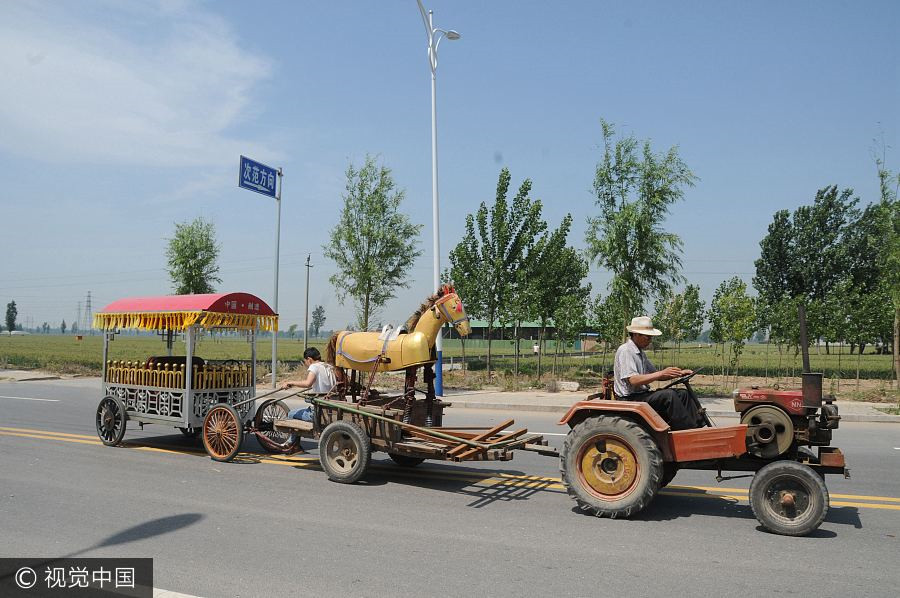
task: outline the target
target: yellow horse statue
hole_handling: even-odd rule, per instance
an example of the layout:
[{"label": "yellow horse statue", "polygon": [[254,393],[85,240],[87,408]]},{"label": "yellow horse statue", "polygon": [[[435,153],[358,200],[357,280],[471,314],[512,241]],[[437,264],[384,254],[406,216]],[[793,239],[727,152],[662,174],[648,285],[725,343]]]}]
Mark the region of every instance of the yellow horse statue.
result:
[{"label": "yellow horse statue", "polygon": [[[354,399],[360,387],[358,376],[363,373],[407,370],[405,389],[406,404],[404,409],[407,421],[414,400],[416,373],[417,367],[424,367],[424,377],[428,387],[426,394],[427,411],[429,421],[434,394],[432,365],[436,362],[435,341],[444,323],[452,324],[461,336],[467,336],[471,331],[469,320],[461,300],[452,285],[443,285],[436,293],[428,298],[403,326],[396,328],[387,325],[381,332],[338,331],[332,335],[326,350],[326,360],[335,366],[340,393],[344,399],[348,390]],[[364,404],[368,398],[372,377],[363,392],[360,403]],[[346,370],[350,370],[351,378],[348,385]]]}]

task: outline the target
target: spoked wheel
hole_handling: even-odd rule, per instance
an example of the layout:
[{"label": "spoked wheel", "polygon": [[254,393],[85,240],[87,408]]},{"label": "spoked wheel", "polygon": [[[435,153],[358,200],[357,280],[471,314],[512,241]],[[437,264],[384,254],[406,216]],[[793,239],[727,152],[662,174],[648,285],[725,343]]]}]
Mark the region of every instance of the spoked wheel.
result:
[{"label": "spoked wheel", "polygon": [[329,479],[336,482],[350,484],[356,482],[365,472],[369,464],[371,456],[371,445],[369,437],[359,426],[352,422],[342,420],[333,422],[326,427],[322,434],[319,444],[320,462]]},{"label": "spoked wheel", "polygon": [[237,411],[230,405],[222,403],[210,409],[203,422],[202,437],[205,450],[213,460],[224,462],[231,461],[240,450],[243,434],[241,419]]},{"label": "spoked wheel", "polygon": [[751,509],[763,528],[778,534],[793,536],[801,536],[806,535],[817,529],[826,516],[829,505],[829,495],[826,487],[820,476],[808,466],[791,461],[776,461],[761,468],[752,479],[749,493]]},{"label": "spoked wheel", "polygon": [[272,399],[264,402],[257,411],[254,422],[257,438],[261,446],[267,451],[272,453],[287,454],[295,451],[299,440],[297,435],[278,431],[273,428],[272,423],[277,420],[287,419],[289,410],[282,400]]},{"label": "spoked wheel", "polygon": [[654,440],[647,431],[632,421],[615,416],[590,417],[574,427],[567,436],[561,458],[561,473],[569,494],[578,503],[579,507],[598,516],[627,517],[641,511],[653,498],[658,490],[663,473],[662,455]]},{"label": "spoked wheel", "polygon": [[96,414],[96,429],[99,437],[104,445],[111,446],[118,445],[123,439],[126,428],[127,415],[124,404],[119,398],[111,396],[106,396],[99,403]]},{"label": "spoked wheel", "polygon": [[425,461],[425,458],[417,457],[395,453],[389,453],[390,458],[399,466],[410,468],[415,467]]}]

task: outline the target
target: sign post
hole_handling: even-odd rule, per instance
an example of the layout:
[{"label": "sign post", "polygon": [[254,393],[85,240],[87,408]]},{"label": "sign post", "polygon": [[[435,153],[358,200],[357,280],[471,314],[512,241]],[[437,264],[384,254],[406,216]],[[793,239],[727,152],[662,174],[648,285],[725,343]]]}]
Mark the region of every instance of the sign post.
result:
[{"label": "sign post", "polygon": [[[283,173],[281,168],[275,169],[240,155],[239,180],[239,187],[266,195],[276,200],[276,245],[274,271],[274,287],[273,310],[278,314],[278,294],[279,272],[281,195],[283,180]],[[276,373],[277,363],[277,327],[273,330],[272,345],[272,389],[277,387]]]}]

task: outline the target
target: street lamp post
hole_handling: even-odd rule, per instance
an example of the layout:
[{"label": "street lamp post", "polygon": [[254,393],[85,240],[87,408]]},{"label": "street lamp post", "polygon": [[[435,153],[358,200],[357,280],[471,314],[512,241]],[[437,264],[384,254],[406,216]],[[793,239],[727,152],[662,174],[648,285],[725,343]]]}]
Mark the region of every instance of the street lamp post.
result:
[{"label": "street lamp post", "polygon": [[[445,30],[433,27],[433,12],[425,10],[421,0],[417,0],[418,6],[422,16],[428,40],[428,56],[431,73],[431,105],[432,127],[432,188],[433,210],[433,288],[438,289],[440,282],[440,250],[439,227],[438,172],[436,112],[436,83],[437,51],[440,41],[445,37],[451,41],[460,39],[460,34],[453,30]],[[437,355],[435,389],[437,396],[443,396],[442,375],[442,334],[440,330],[436,339],[436,351]]]}]

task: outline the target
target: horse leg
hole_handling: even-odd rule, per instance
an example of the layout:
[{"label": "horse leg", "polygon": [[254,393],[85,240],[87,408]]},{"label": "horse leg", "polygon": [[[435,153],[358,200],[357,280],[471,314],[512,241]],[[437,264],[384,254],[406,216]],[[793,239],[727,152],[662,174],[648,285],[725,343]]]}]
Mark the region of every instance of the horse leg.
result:
[{"label": "horse leg", "polygon": [[350,387],[350,391],[353,403],[357,402],[358,388],[358,373],[355,369],[351,370]]},{"label": "horse leg", "polygon": [[334,391],[342,401],[346,399],[347,385],[347,377],[344,368],[338,367],[334,367],[335,381],[335,387]]},{"label": "horse leg", "polygon": [[430,428],[433,424],[433,409],[435,396],[434,380],[436,377],[432,364],[424,365],[423,374],[423,378],[427,385],[425,407],[426,405],[426,413],[425,426]]},{"label": "horse leg", "polygon": [[403,423],[411,423],[412,408],[415,400],[415,385],[417,374],[417,366],[413,366],[406,369],[405,390],[405,396],[403,418]]},{"label": "horse leg", "polygon": [[379,365],[381,362],[381,355],[375,361],[372,368],[367,385],[363,390],[361,398],[359,402],[359,406],[365,406],[368,400],[371,388],[378,370]]}]

